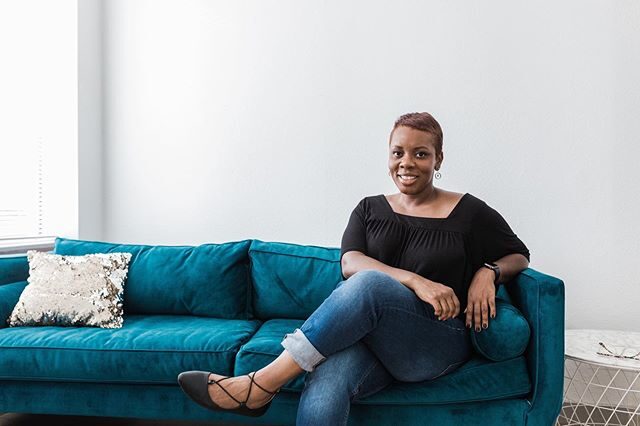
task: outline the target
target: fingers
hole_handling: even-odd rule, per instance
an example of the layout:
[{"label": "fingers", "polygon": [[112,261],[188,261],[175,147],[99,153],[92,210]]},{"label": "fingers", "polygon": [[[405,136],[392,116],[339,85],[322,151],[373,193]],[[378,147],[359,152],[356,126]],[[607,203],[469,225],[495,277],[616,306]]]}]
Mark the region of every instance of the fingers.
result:
[{"label": "fingers", "polygon": [[478,300],[473,303],[473,313],[474,325],[475,331],[481,331],[481,327],[480,326],[482,318],[481,315],[481,304]]},{"label": "fingers", "polygon": [[473,306],[472,304],[468,303],[466,308],[465,309],[466,316],[465,321],[467,328],[471,328],[472,324]]},{"label": "fingers", "polygon": [[434,291],[424,299],[423,299],[432,305],[434,309],[434,315],[440,320],[446,320],[454,317],[458,315],[460,310],[460,303],[456,295],[454,290],[450,287],[438,283],[434,283],[431,287]]},{"label": "fingers", "polygon": [[442,302],[445,306],[446,310],[440,319],[442,320],[446,320],[452,317],[454,312],[455,312],[455,305],[453,302],[450,298],[444,298]]},{"label": "fingers", "polygon": [[440,307],[435,309],[435,314],[439,320],[445,320],[450,318],[454,316],[455,310],[455,305],[448,299],[440,299],[433,302]]},{"label": "fingers", "polygon": [[485,329],[488,327],[488,304],[486,299],[481,302],[481,310],[482,324],[482,328]]},{"label": "fingers", "polygon": [[460,303],[454,291],[450,291],[448,295],[440,299],[440,301],[443,307],[443,315],[440,316],[439,320],[447,320],[455,317],[459,314],[460,310]]},{"label": "fingers", "polygon": [[451,296],[450,294],[449,302],[452,308],[450,319],[451,318],[457,317],[460,311],[460,303],[457,296],[454,291],[451,291]]},{"label": "fingers", "polygon": [[489,327],[489,317],[495,318],[496,314],[495,299],[491,297],[489,300],[473,301],[469,301],[465,310],[466,314],[465,324],[469,328],[473,326],[476,332],[478,332]]},{"label": "fingers", "polygon": [[454,292],[453,298],[454,304],[454,312],[453,317],[457,317],[459,315],[460,311],[460,303],[457,297]]},{"label": "fingers", "polygon": [[443,305],[443,301],[439,299],[435,299],[432,304],[434,307],[434,312],[436,316],[439,320],[443,314],[445,310]]}]

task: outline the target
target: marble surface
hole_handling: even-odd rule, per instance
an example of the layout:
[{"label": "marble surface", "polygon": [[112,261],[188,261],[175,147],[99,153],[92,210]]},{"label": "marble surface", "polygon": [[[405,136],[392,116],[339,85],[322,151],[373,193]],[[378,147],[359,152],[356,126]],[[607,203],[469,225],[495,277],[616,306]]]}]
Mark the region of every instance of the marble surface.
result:
[{"label": "marble surface", "polygon": [[575,329],[565,331],[565,356],[579,360],[614,367],[633,370],[640,370],[640,360],[626,359],[600,355],[596,352],[608,353],[598,343],[603,342],[610,350],[617,354],[621,354],[631,356],[640,352],[640,332],[636,332],[612,330]]}]

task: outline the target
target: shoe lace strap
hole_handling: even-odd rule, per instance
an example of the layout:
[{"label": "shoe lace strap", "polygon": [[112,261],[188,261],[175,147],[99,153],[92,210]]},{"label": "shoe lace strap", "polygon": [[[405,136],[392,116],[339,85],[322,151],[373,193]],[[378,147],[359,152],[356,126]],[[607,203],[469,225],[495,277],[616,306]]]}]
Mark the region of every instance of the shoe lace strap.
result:
[{"label": "shoe lace strap", "polygon": [[268,390],[263,387],[257,383],[254,379],[254,377],[257,372],[254,372],[253,375],[247,374],[251,380],[251,385],[250,385],[246,400],[243,402],[238,400],[225,389],[219,382],[230,378],[232,377],[226,377],[218,380],[212,379],[208,379],[208,384],[215,384],[219,386],[225,393],[237,403],[241,406],[246,404],[249,401],[253,384],[254,384],[267,393],[271,394],[271,396],[267,402],[271,401],[281,389],[278,389],[274,392]]},{"label": "shoe lace strap", "polygon": [[215,381],[217,380],[213,379],[208,380],[208,384],[216,384],[231,398],[236,402],[241,405],[244,403],[238,400],[225,389],[219,382],[220,382],[226,379],[228,379],[231,377],[226,377]]},{"label": "shoe lace strap", "polygon": [[251,379],[252,383],[254,384],[267,393],[271,394],[272,395],[276,395],[280,390],[281,389],[277,389],[277,390],[273,392],[266,389],[257,383],[254,378],[257,372],[254,372],[253,375],[249,374],[247,374]]}]

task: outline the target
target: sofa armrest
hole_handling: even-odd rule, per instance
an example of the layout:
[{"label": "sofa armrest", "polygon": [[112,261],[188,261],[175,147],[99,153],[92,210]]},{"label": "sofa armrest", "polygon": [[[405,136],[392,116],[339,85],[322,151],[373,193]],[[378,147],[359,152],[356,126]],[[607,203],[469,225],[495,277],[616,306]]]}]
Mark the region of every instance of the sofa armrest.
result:
[{"label": "sofa armrest", "polygon": [[27,280],[29,273],[29,267],[28,260],[26,255],[22,255],[18,256],[0,256],[0,285]]},{"label": "sofa armrest", "polygon": [[1,285],[0,288],[0,328],[7,327],[7,321],[19,299],[22,292],[27,284],[26,280],[9,284]]},{"label": "sofa armrest", "polygon": [[529,323],[531,330],[531,337],[525,353],[532,384],[532,390],[527,399],[530,405],[527,417],[527,425],[552,425],[561,409],[563,396],[564,366],[564,328],[565,294],[563,281],[529,268],[517,275],[506,287],[514,305],[520,310]]}]

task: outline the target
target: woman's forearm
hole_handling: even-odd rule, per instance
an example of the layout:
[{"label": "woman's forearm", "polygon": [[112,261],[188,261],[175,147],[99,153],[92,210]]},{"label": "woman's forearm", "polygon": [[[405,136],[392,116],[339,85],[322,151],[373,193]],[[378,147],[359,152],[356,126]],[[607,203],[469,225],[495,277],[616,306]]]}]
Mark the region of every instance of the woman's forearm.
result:
[{"label": "woman's forearm", "polygon": [[412,272],[389,266],[360,252],[355,251],[351,251],[344,254],[341,261],[342,274],[347,278],[359,271],[369,269],[377,270],[385,273],[400,282],[404,285],[413,290],[416,280],[419,276]]},{"label": "woman's forearm", "polygon": [[512,279],[523,270],[527,268],[529,264],[529,262],[525,256],[519,253],[515,253],[503,257],[495,262],[500,268],[500,276],[497,283],[504,283],[509,281]]},{"label": "woman's forearm", "polygon": [[[387,274],[411,289],[415,290],[414,286],[416,282],[423,278],[412,272],[389,266],[360,252],[355,251],[351,251],[346,253],[342,256],[341,265],[343,277],[347,278],[359,271],[369,269],[378,270]],[[501,283],[507,282],[514,278],[520,272],[528,267],[529,262],[524,255],[518,253],[505,256],[495,262],[500,268],[501,273],[498,282]]]}]

